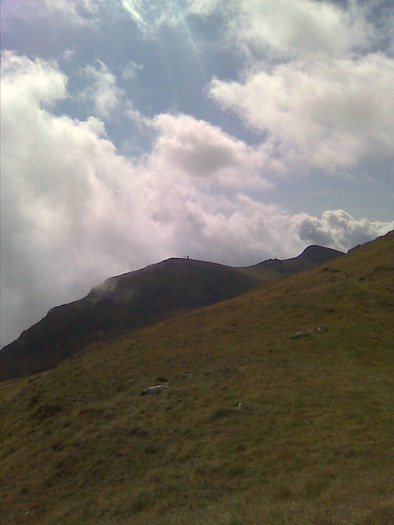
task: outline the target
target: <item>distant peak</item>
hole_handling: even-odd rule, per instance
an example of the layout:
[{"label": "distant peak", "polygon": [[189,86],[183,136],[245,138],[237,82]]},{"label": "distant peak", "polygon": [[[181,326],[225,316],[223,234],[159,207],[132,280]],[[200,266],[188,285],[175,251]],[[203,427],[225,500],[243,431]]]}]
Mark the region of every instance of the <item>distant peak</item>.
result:
[{"label": "distant peak", "polygon": [[321,259],[321,262],[325,262],[331,259],[333,259],[339,256],[346,255],[342,252],[331,248],[324,247],[317,245],[308,246],[302,253],[301,256],[302,257],[312,261],[316,262]]}]

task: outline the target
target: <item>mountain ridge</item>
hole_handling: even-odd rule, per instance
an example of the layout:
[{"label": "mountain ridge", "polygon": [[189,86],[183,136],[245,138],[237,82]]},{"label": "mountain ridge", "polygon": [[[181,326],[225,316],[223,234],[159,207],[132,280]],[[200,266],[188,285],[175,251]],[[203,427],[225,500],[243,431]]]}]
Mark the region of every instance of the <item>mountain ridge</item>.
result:
[{"label": "mountain ridge", "polygon": [[204,307],[218,302],[235,298],[270,281],[309,269],[315,266],[344,255],[339,251],[314,245],[307,248],[297,257],[283,260],[271,259],[252,266],[235,267],[204,261],[174,257],[149,265],[144,268],[109,278],[94,288],[83,298],[51,309],[43,319],[23,332],[18,339],[7,345],[0,352],[0,381],[40,372],[51,368],[64,359],[74,354],[87,343],[109,338],[118,333],[143,327],[195,308]]}]

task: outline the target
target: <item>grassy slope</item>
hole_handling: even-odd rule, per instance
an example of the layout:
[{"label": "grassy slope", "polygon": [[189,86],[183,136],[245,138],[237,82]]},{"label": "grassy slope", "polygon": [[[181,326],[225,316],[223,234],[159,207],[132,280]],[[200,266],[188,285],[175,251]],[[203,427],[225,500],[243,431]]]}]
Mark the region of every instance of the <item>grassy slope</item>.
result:
[{"label": "grassy slope", "polygon": [[[390,472],[392,464],[390,418],[392,383],[392,262],[394,258],[394,235],[390,235],[310,272],[285,279],[238,298],[139,331],[111,343],[99,343],[55,369],[35,377],[1,384],[0,427],[0,519],[7,523],[74,524],[86,523],[179,524],[334,524],[383,525],[393,521]],[[153,384],[163,375],[169,378],[170,390],[155,397],[138,395],[142,389]],[[295,333],[320,326],[320,331],[295,337]],[[240,411],[231,409],[240,402],[244,403]]]}]

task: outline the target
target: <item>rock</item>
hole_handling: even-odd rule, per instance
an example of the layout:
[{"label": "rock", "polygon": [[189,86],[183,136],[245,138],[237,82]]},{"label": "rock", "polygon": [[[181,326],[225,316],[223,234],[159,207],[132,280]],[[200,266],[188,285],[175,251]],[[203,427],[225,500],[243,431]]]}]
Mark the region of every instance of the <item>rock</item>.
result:
[{"label": "rock", "polygon": [[153,394],[155,395],[158,394],[163,391],[168,389],[169,388],[167,384],[160,384],[158,385],[152,386],[147,388],[141,392],[140,396]]}]

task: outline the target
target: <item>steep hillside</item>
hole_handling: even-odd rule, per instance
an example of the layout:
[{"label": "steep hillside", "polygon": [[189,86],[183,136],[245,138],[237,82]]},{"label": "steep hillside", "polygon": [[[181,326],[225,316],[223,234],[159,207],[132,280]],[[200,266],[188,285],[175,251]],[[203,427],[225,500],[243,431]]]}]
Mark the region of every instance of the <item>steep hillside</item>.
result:
[{"label": "steep hillside", "polygon": [[[394,237],[392,233],[318,268],[269,284],[246,295],[158,323],[112,341],[91,342],[84,351],[43,374],[0,384],[0,521],[9,524],[69,524],[260,525],[312,524],[317,525],[386,525],[393,522],[392,489],[392,433],[393,281]],[[169,388],[158,395],[140,396],[142,389],[167,380]]]},{"label": "steep hillside", "polygon": [[123,331],[145,326],[185,311],[236,297],[258,286],[263,282],[301,271],[343,254],[334,250],[315,246],[306,249],[299,257],[283,261],[273,260],[248,268],[234,268],[212,263],[185,259],[170,259],[137,271],[111,278],[92,290],[86,297],[81,300],[52,309],[44,319],[23,333],[17,340],[6,347],[0,353],[0,379],[4,380],[28,375],[49,369],[65,358],[73,354],[89,342],[107,339]]}]

